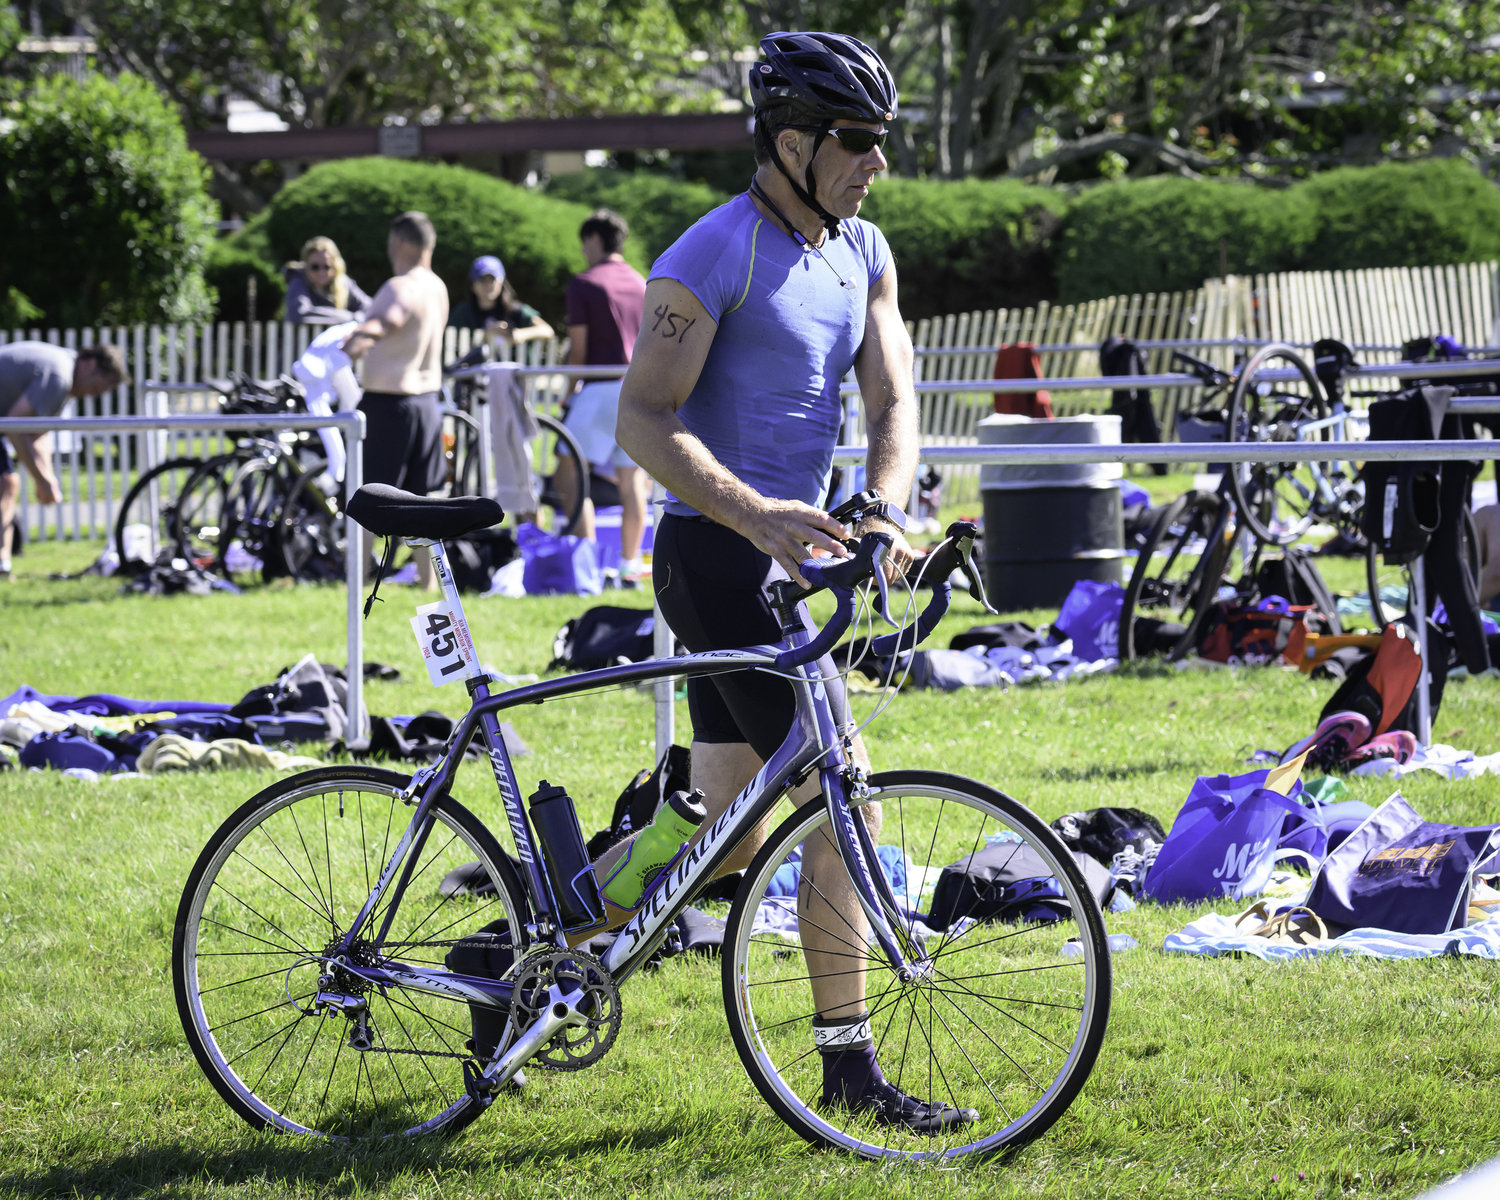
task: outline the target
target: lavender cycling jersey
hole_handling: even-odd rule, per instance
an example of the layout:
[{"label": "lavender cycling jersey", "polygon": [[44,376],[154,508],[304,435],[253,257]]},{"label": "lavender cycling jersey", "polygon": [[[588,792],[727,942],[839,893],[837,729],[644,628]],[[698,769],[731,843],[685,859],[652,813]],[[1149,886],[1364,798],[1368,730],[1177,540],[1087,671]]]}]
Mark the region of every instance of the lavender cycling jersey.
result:
[{"label": "lavender cycling jersey", "polygon": [[[856,218],[841,222],[842,236],[815,250],[800,247],[780,224],[763,216],[744,193],[700,219],[653,264],[651,279],[673,279],[691,290],[718,327],[697,382],[678,414],[686,426],[734,476],[767,497],[819,505],[825,497],[841,419],[840,386],[863,342],[868,292],[885,271],[891,257],[885,238],[873,224]],[[681,318],[662,311],[644,313],[641,338],[685,334]],[[694,507],[669,495],[666,511],[678,515],[698,515]]]}]

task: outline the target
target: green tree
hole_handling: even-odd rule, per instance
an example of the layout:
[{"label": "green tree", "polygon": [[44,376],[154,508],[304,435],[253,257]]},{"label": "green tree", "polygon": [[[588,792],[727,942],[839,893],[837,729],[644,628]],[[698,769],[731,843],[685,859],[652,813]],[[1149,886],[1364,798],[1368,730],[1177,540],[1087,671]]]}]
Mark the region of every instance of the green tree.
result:
[{"label": "green tree", "polygon": [[693,83],[688,41],[665,0],[343,0],[227,0],[209,5],[187,0],[73,0],[75,15],[96,33],[103,56],[152,79],[183,108],[191,122],[205,126],[220,117],[222,99],[228,91],[253,98],[294,126],[368,124],[393,116],[415,119],[483,119],[712,107],[721,99],[718,91]]},{"label": "green tree", "polygon": [[0,226],[11,233],[0,241],[0,297],[16,289],[56,325],[191,320],[206,316],[212,306],[202,271],[215,213],[205,190],[206,172],[201,159],[188,149],[179,115],[149,83],[128,73],[112,80],[94,73],[81,83],[63,74],[41,81],[22,95],[4,102],[0,139]]}]

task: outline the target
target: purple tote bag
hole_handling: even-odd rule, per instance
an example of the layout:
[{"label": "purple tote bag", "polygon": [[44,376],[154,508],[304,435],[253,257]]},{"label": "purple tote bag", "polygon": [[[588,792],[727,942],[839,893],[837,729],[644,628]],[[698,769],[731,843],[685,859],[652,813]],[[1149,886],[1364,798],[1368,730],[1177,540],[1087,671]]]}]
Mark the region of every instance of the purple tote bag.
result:
[{"label": "purple tote bag", "polygon": [[[1181,901],[1191,903],[1217,897],[1243,898],[1259,894],[1266,886],[1276,860],[1290,854],[1318,858],[1327,844],[1314,812],[1298,801],[1303,789],[1297,776],[1303,763],[1300,757],[1283,766],[1236,776],[1198,777],[1144,882],[1143,895],[1162,903]],[[1322,837],[1312,836],[1310,849],[1302,849],[1303,838],[1296,839],[1296,849],[1288,850],[1283,844],[1310,822]]]},{"label": "purple tote bag", "polygon": [[1378,928],[1411,935],[1433,935],[1464,927],[1474,870],[1494,857],[1500,845],[1500,826],[1462,827],[1425,822],[1397,791],[1327,857],[1308,894],[1306,905],[1326,921],[1357,928]]},{"label": "purple tote bag", "polygon": [[598,595],[603,591],[603,580],[598,564],[595,542],[572,535],[553,535],[529,522],[517,528],[516,539],[524,559],[523,586],[526,594],[551,594],[556,593]]}]

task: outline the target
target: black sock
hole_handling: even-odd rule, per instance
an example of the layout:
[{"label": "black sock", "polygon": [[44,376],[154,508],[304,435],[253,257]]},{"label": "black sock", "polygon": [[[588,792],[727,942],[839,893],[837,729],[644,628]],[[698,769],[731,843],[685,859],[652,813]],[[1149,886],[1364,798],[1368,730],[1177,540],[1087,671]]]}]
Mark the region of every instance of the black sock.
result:
[{"label": "black sock", "polygon": [[814,1033],[823,1064],[823,1104],[857,1105],[868,1091],[886,1082],[877,1062],[867,1012],[853,1018],[813,1019]]}]

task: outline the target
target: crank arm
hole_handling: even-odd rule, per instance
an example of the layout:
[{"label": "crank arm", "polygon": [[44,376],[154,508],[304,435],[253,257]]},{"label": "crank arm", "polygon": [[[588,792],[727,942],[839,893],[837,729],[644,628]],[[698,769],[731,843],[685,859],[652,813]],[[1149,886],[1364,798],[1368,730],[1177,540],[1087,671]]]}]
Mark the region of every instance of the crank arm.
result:
[{"label": "crank arm", "polygon": [[565,994],[554,984],[549,987],[549,1004],[537,1020],[505,1054],[494,1067],[494,1074],[487,1076],[492,1086],[503,1085],[512,1079],[534,1055],[565,1027],[587,1025],[588,1017],[577,1008],[585,994],[581,987]]}]

